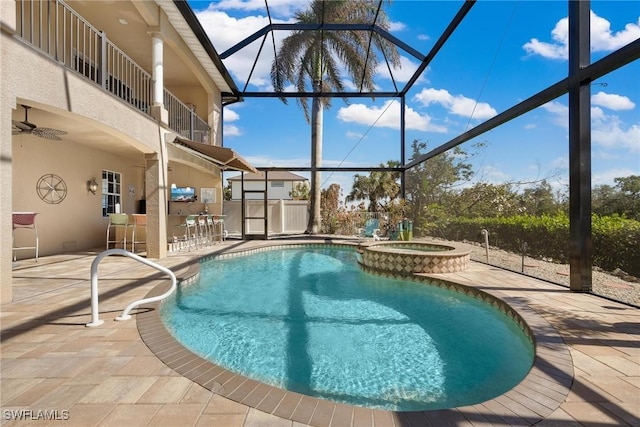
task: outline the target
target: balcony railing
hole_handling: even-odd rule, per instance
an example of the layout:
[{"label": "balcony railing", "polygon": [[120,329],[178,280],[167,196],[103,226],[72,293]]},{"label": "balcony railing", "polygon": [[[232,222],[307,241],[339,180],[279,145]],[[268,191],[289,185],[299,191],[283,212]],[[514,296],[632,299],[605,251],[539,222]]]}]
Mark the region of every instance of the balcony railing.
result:
[{"label": "balcony railing", "polygon": [[[210,129],[206,122],[196,115],[193,109],[195,107],[184,104],[176,97],[165,89],[163,102],[169,113],[169,127],[177,132],[182,136],[197,142],[207,142],[209,137]],[[175,113],[171,114],[172,110]]]},{"label": "balcony railing", "polygon": [[[16,0],[16,33],[21,39],[49,56],[59,63],[85,77],[143,113],[149,116],[152,103],[152,76],[109,40],[104,32],[100,31],[84,19],[62,0]],[[211,130],[206,121],[197,116],[193,110],[164,88],[163,104],[168,111],[170,128],[185,137],[200,142],[207,142]]]}]

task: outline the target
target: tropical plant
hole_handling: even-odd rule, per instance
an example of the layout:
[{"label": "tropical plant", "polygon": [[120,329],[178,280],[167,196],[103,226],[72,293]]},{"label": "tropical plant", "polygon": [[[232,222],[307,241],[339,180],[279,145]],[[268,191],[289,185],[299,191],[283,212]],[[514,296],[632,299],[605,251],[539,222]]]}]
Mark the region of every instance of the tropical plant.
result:
[{"label": "tropical plant", "polygon": [[[400,177],[399,172],[374,171],[367,175],[355,174],[352,190],[347,196],[347,202],[352,202],[362,200],[366,200],[369,202],[368,207],[368,212],[379,212],[382,208],[384,204],[400,196],[400,186],[399,181]],[[385,167],[392,168],[401,166],[398,161],[387,161],[387,165],[380,164],[380,167]]]},{"label": "tropical plant", "polygon": [[305,184],[307,183],[297,183],[290,192],[289,196],[296,200],[308,200],[309,198],[309,189],[308,185]]},{"label": "tropical plant", "polygon": [[[344,93],[343,69],[360,90],[372,91],[374,87],[373,79],[379,62],[378,57],[381,53],[387,62],[396,69],[400,66],[399,55],[394,45],[371,31],[359,30],[337,31],[300,29],[293,31],[283,42],[273,62],[271,70],[271,79],[275,90],[282,92],[290,83],[300,92],[307,92],[309,88],[314,93],[335,91]],[[386,13],[382,9],[382,2],[366,0],[334,0],[330,1],[312,0],[307,10],[296,12],[295,19],[298,23],[307,24],[339,23],[346,24],[374,24],[384,29],[388,29],[389,23]],[[322,167],[322,138],[323,110],[331,107],[330,98],[312,97],[310,110],[308,97],[302,96],[297,100],[304,112],[306,120],[311,124],[311,177],[311,196],[309,222],[307,228],[307,233],[316,233],[320,230],[321,214],[320,172],[314,168]],[[286,103],[286,98],[281,97],[282,101]]]},{"label": "tropical plant", "polygon": [[322,223],[323,232],[332,234],[335,233],[338,224],[337,219],[340,208],[341,190],[339,184],[333,183],[328,188],[321,191],[321,201]]},{"label": "tropical plant", "polygon": [[627,177],[620,177],[614,178],[615,186],[601,185],[594,187],[592,195],[592,208],[594,213],[605,216],[618,214],[626,217],[632,219],[640,220],[640,176],[636,175],[631,175]]},{"label": "tropical plant", "polygon": [[232,185],[231,181],[227,181],[227,186],[226,184],[223,188],[223,199],[228,201],[232,199]]},{"label": "tropical plant", "polygon": [[[448,208],[451,202],[452,190],[455,184],[469,181],[473,175],[472,165],[469,161],[471,155],[458,146],[451,150],[430,159],[406,171],[406,198],[410,207],[410,218],[414,224],[414,231],[418,234],[433,226],[433,222],[439,222],[435,215],[440,219],[440,213],[448,214]],[[410,160],[418,158],[424,153],[427,147],[427,143],[419,140],[413,140],[411,146],[412,152]],[[447,209],[431,209],[435,206],[447,207]],[[430,216],[429,224],[425,223]]]}]

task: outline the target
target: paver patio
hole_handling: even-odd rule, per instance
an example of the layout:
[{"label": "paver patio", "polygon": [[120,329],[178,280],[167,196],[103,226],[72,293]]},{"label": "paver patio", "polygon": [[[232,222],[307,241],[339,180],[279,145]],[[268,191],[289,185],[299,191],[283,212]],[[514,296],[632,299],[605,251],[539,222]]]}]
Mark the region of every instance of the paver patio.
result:
[{"label": "paver patio", "polygon": [[[2,425],[129,426],[302,426],[306,424],[272,414],[305,413],[312,425],[438,426],[447,425],[528,425],[534,422],[541,426],[640,426],[640,310],[590,294],[574,293],[560,286],[474,262],[467,271],[434,276],[481,289],[529,312],[541,337],[562,337],[556,342],[538,342],[536,365],[526,380],[512,391],[488,402],[454,410],[426,413],[392,413],[319,402],[308,408],[303,397],[292,406],[291,399],[269,392],[254,404],[263,411],[231,400],[192,381],[165,365],[147,346],[140,336],[137,321],[150,313],[143,309],[129,321],[113,321],[130,302],[142,298],[157,286],[166,284],[167,279],[159,272],[125,257],[108,257],[99,265],[100,316],[106,323],[93,329],[85,326],[91,320],[90,301],[90,267],[96,253],[87,252],[20,261],[14,264],[14,302],[1,306],[2,335],[1,384]],[[241,250],[275,242],[229,240],[221,244],[197,251],[172,254],[158,263],[175,271],[180,278],[191,274],[194,260],[211,251]],[[561,367],[556,377],[546,366]]]}]

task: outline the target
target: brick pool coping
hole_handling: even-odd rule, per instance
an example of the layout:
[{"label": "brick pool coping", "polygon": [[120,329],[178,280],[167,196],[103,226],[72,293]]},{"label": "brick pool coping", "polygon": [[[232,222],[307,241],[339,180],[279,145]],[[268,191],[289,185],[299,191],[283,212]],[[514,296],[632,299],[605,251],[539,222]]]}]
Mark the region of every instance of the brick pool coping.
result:
[{"label": "brick pool coping", "polygon": [[[424,274],[419,275],[393,274],[386,272],[388,276],[424,282],[458,291],[482,299],[500,309],[514,319],[533,340],[535,351],[533,366],[523,380],[508,392],[484,402],[464,407],[427,411],[402,412],[358,407],[324,400],[271,386],[232,372],[202,358],[184,347],[167,330],[159,316],[159,303],[148,304],[137,316],[137,325],[141,337],[150,350],[164,363],[176,372],[209,390],[234,401],[284,419],[315,426],[333,426],[356,425],[360,426],[439,425],[451,423],[483,421],[513,425],[532,425],[550,416],[567,397],[574,377],[573,365],[569,351],[562,338],[548,322],[526,305],[516,300],[505,302],[498,292],[486,291]],[[289,244],[277,244],[202,258],[231,257],[291,246],[326,246],[326,244]],[[192,282],[199,274],[199,264],[194,264],[182,285]],[[159,295],[167,289],[167,284],[162,284],[153,289],[147,296]]]}]

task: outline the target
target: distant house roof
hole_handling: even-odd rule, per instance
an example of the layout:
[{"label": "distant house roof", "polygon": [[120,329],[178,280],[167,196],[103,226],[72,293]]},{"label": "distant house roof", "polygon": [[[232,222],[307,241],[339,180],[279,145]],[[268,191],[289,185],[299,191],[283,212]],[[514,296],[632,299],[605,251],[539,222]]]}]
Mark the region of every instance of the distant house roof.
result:
[{"label": "distant house roof", "polygon": [[[269,171],[267,175],[269,181],[308,181],[308,179],[304,177],[285,171]],[[264,173],[254,174],[256,173],[244,173],[244,181],[264,181]],[[241,174],[227,179],[230,181],[241,181]]]}]

